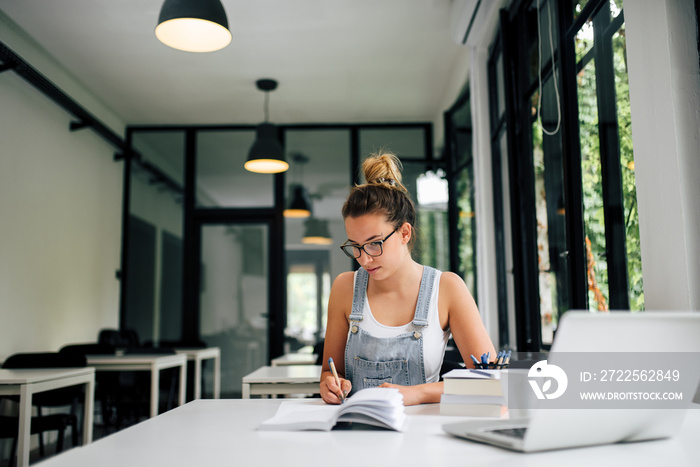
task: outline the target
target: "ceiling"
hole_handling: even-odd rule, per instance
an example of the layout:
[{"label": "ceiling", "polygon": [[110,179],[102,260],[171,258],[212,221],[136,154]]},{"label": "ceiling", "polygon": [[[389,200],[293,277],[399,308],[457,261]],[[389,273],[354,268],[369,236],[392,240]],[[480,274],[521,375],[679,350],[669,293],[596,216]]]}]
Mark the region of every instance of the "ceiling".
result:
[{"label": "ceiling", "polygon": [[279,87],[270,94],[270,120],[274,123],[336,123],[433,121],[442,114],[457,64],[466,60],[467,48],[452,39],[467,0],[222,0],[233,36],[231,44],[220,51],[200,54],[174,50],[157,41],[154,30],[163,0],[70,0],[50,1],[28,0],[0,0],[0,9],[127,124],[257,124],[263,119],[263,94],[254,87],[258,78],[278,79]]}]

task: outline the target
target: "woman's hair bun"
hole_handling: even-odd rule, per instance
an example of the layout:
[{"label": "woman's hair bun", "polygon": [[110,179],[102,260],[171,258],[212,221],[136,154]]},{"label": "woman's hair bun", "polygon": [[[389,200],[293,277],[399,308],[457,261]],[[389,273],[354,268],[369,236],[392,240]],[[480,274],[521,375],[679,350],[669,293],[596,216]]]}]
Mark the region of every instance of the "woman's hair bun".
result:
[{"label": "woman's hair bun", "polygon": [[396,155],[386,152],[371,154],[362,164],[362,170],[367,184],[382,184],[397,188],[403,191],[407,191],[402,183],[402,177],[401,173],[402,165],[400,161]]}]

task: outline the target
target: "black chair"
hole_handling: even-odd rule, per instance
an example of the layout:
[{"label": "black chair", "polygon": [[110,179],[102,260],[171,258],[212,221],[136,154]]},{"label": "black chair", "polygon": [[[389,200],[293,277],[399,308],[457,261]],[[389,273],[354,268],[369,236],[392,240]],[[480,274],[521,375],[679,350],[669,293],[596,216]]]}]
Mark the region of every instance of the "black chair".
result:
[{"label": "black chair", "polygon": [[[136,376],[130,372],[96,372],[95,383],[96,419],[96,426],[103,430],[102,435],[117,431],[138,421],[148,413],[145,398],[144,391],[135,380]],[[119,351],[126,352],[127,344],[117,329],[102,329],[98,335],[98,342],[69,344],[61,348],[59,353],[82,355],[84,357],[88,355],[114,355]]]},{"label": "black chair", "polygon": [[63,346],[58,352],[62,354],[76,354],[84,357],[87,355],[114,355],[116,352],[116,348],[108,344],[88,343],[78,343],[76,344],[71,344]]},{"label": "black chair", "polygon": [[200,340],[161,340],[157,342],[157,343],[151,340],[146,340],[142,346],[147,347],[177,349],[181,348],[188,349],[202,349],[207,347],[206,343]]},{"label": "black chair", "polygon": [[[41,456],[45,456],[43,433],[50,431],[58,431],[58,437],[56,447],[56,453],[62,452],[64,444],[65,432],[67,428],[71,426],[72,445],[77,446],[79,442],[79,427],[77,414],[79,405],[84,393],[84,388],[80,386],[74,386],[33,394],[32,403],[37,409],[37,415],[31,418],[30,433],[39,435],[39,447]],[[9,356],[2,366],[7,369],[66,368],[77,368],[86,366],[86,359],[83,355],[52,353],[20,353]],[[7,438],[13,438],[13,456],[16,456],[17,442],[18,417],[2,416],[0,422],[0,437]],[[55,408],[57,407],[70,407],[70,413],[55,413],[44,415],[42,412],[44,408]],[[10,396],[5,399],[18,400]]]},{"label": "black chair", "polygon": [[[147,339],[143,344],[143,348],[164,349],[169,352],[175,349],[204,349],[208,347],[206,343],[200,340],[160,340],[156,342]],[[194,385],[195,363],[188,359],[187,368],[186,401],[194,400]],[[177,386],[177,375],[175,371],[171,371],[171,376],[170,389],[168,393],[168,400],[164,410],[168,410],[174,406],[175,389]],[[204,372],[202,372],[202,380],[200,384],[204,385]]]},{"label": "black chair", "polygon": [[[11,466],[15,465],[18,443],[18,439],[19,421],[18,417],[2,415],[0,418],[0,439],[12,439],[11,457],[8,465]],[[50,431],[54,431],[55,418],[43,417],[35,417],[32,417],[30,429],[30,435],[39,435],[40,440],[44,432]],[[56,454],[61,452],[63,448],[62,435],[57,442]],[[43,444],[40,444],[40,449],[43,449]],[[42,456],[45,454],[40,450]],[[75,444],[75,436],[74,441]]]},{"label": "black chair", "polygon": [[[150,398],[150,377],[142,371],[121,371],[119,372],[97,372],[96,377],[96,385],[95,396],[100,403],[102,426],[107,433],[129,426],[149,416]],[[93,344],[74,344],[63,348],[60,352],[82,352],[86,355],[105,354],[114,354],[118,351],[128,354],[174,354],[174,349],[163,347],[148,347],[141,345],[138,334],[135,330],[127,328],[121,330],[106,328],[99,331],[97,342]],[[168,410],[175,406],[175,392],[178,386],[176,369],[171,371],[165,370],[160,379],[162,387],[167,387],[167,397],[159,398],[167,402],[159,409]]]},{"label": "black chair", "polygon": [[[176,353],[174,349],[175,346],[168,342],[162,341],[158,347],[154,346],[152,342],[148,342],[142,345],[136,331],[129,329],[119,330],[119,338],[121,343],[126,345],[125,354],[162,355],[173,355]],[[168,369],[162,371],[159,381],[159,387],[166,387],[167,397],[159,399],[166,402],[159,407],[159,411],[166,411],[175,407],[175,393],[178,386],[177,381],[177,369]],[[150,387],[150,378],[146,375],[142,373],[136,373],[133,378],[134,384],[142,389]],[[141,397],[140,406],[145,407],[146,402],[150,400],[150,394],[144,393]]]},{"label": "black chair", "polygon": [[324,349],[325,339],[322,339],[315,344],[313,348],[313,353],[317,355],[317,357],[315,363],[317,365],[322,365],[323,363],[323,355]]}]

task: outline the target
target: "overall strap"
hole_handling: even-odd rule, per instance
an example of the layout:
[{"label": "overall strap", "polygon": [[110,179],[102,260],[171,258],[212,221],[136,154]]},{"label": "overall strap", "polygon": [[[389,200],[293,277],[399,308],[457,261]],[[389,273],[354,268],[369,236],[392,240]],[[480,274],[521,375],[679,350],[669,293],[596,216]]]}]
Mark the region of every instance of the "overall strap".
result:
[{"label": "overall strap", "polygon": [[369,275],[364,268],[360,268],[356,272],[351,313],[349,317],[351,322],[358,322],[363,320],[363,313]]},{"label": "overall strap", "polygon": [[428,316],[430,300],[434,286],[435,278],[437,272],[434,268],[427,266],[423,266],[423,273],[417,302],[413,320],[412,323],[414,327],[424,327],[428,325]]}]

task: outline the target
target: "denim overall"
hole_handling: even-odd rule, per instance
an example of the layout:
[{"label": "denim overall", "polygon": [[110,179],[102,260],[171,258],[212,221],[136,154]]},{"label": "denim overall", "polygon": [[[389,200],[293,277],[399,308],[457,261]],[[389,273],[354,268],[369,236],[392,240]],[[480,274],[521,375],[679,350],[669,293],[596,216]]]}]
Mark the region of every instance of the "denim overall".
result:
[{"label": "denim overall", "polygon": [[352,382],[352,393],[364,388],[376,387],[386,382],[401,385],[418,385],[426,382],[423,354],[423,329],[428,326],[428,312],[433,289],[436,270],[424,265],[416,309],[412,323],[415,332],[407,332],[391,338],[376,338],[360,328],[359,323],[363,318],[363,312],[369,275],[366,270],[360,268],[357,272],[357,281],[354,289],[352,309],[350,316],[350,328],[345,351],[345,377]]}]

